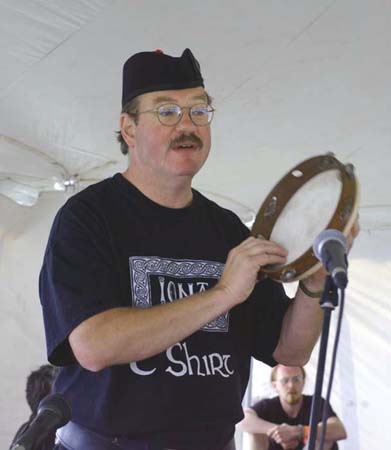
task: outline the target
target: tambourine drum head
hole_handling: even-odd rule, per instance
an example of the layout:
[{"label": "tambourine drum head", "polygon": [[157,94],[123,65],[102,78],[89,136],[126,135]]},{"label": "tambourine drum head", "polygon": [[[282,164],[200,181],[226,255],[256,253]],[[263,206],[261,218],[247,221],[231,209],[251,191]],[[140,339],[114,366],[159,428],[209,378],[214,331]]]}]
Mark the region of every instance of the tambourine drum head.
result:
[{"label": "tambourine drum head", "polygon": [[342,183],[338,179],[339,171],[335,170],[329,171],[316,175],[301,187],[291,198],[279,216],[272,230],[270,240],[277,242],[288,250],[287,264],[291,263],[301,256],[307,249],[311,247],[316,236],[327,227],[335,211],[342,188]]},{"label": "tambourine drum head", "polygon": [[315,239],[325,228],[334,228],[347,235],[351,228],[357,215],[357,184],[354,174],[352,164],[344,165],[331,155],[327,154],[308,159],[295,167],[281,179],[268,196],[259,211],[251,232],[253,236],[259,236],[276,242],[288,250],[287,262],[282,266],[273,265],[263,267],[261,272],[280,282],[295,281],[306,277],[320,268],[320,263],[313,254],[312,246]]}]

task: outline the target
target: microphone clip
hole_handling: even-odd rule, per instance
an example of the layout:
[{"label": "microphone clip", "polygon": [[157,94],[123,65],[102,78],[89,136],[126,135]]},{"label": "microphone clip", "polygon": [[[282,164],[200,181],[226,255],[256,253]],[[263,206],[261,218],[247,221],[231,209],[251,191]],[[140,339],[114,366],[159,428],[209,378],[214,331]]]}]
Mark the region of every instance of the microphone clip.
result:
[{"label": "microphone clip", "polygon": [[324,290],[323,291],[319,303],[322,309],[327,309],[334,310],[338,305],[339,298],[338,293],[338,288],[335,283],[331,275],[327,275],[326,277]]}]

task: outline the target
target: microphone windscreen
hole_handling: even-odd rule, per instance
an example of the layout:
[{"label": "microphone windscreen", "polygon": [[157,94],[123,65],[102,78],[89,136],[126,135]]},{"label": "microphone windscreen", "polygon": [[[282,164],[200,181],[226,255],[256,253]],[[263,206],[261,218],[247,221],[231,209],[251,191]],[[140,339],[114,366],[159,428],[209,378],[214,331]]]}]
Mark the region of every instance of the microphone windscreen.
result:
[{"label": "microphone windscreen", "polygon": [[38,407],[38,416],[42,411],[52,412],[58,416],[58,427],[65,425],[71,418],[71,408],[68,402],[63,395],[57,393],[51,394],[42,399]]},{"label": "microphone windscreen", "polygon": [[345,250],[346,253],[347,249],[347,240],[345,236],[338,230],[334,229],[326,229],[321,232],[315,239],[313,245],[313,251],[315,255],[318,260],[322,261],[322,249],[325,243],[332,241],[336,241],[340,243]]}]

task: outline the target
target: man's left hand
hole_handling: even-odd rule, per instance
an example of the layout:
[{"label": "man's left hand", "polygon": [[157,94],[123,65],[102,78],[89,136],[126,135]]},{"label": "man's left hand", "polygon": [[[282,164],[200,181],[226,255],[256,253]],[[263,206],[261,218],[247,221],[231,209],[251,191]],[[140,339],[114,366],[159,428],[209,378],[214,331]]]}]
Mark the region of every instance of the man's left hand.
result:
[{"label": "man's left hand", "polygon": [[300,427],[296,426],[290,425],[283,423],[272,428],[267,432],[268,436],[279,444],[285,449],[292,449],[296,448],[299,442],[299,438],[301,435],[301,431]]}]

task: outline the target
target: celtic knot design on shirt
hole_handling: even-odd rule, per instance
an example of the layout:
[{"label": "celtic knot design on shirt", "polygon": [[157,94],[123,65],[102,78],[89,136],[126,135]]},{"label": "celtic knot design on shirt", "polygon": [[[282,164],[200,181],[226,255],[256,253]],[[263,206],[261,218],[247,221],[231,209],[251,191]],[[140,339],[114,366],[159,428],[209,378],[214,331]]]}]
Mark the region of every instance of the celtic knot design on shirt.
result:
[{"label": "celtic knot design on shirt", "polygon": [[[212,261],[175,259],[171,259],[154,256],[134,256],[129,258],[129,263],[132,297],[132,306],[139,308],[148,308],[155,304],[162,304],[179,300],[188,296],[207,290],[210,286],[210,280],[219,280],[224,268],[224,264]],[[227,312],[202,327],[202,331],[221,332],[227,332],[229,325],[229,313]],[[157,299],[157,294],[152,294],[151,280],[154,279],[159,292],[159,299]],[[152,302],[152,295],[156,296]]]}]

